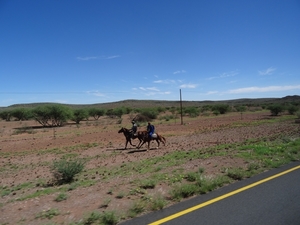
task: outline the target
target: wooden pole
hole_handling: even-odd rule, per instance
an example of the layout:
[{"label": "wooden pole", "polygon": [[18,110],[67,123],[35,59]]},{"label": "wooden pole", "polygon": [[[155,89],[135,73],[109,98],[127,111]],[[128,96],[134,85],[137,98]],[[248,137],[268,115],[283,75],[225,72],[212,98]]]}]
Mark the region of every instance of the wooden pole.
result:
[{"label": "wooden pole", "polygon": [[180,91],[180,101],[181,115],[181,125],[183,125],[183,116],[182,103],[182,99],[181,88]]}]

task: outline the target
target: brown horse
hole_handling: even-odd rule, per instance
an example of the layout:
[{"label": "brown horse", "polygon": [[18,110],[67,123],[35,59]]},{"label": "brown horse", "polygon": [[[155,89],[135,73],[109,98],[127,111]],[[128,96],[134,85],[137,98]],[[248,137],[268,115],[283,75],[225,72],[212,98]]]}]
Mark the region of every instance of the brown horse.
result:
[{"label": "brown horse", "polygon": [[[159,133],[156,133],[156,137],[150,137],[147,131],[139,131],[137,134],[140,141],[139,145],[138,145],[137,149],[141,148],[144,143],[148,142],[147,150],[151,149],[150,148],[150,144],[151,140],[156,140],[156,141],[158,145],[157,149],[158,147],[159,149],[160,143],[161,141],[164,145],[166,144],[166,140],[164,136],[157,134]],[[144,142],[141,143],[141,141],[142,141]]]},{"label": "brown horse", "polygon": [[[129,142],[131,146],[136,146],[132,144],[131,139],[139,138],[138,137],[138,135],[132,135],[131,131],[128,129],[123,127],[117,132],[119,133],[123,133],[126,139],[125,149],[124,147],[125,150],[127,147],[128,142]],[[140,143],[138,144],[140,144],[142,140],[140,140]]]}]

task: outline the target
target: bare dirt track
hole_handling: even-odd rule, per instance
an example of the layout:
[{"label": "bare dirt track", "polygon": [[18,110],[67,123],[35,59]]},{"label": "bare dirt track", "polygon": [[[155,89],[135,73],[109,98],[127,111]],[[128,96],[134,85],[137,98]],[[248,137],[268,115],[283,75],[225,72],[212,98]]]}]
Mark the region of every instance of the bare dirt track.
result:
[{"label": "bare dirt track", "polygon": [[[174,121],[153,121],[157,131],[167,139],[167,144],[157,149],[157,143],[152,141],[150,151],[146,151],[146,146],[138,150],[132,146],[124,151],[125,141],[123,134],[118,134],[118,130],[123,126],[130,128],[130,119],[124,116],[121,125],[114,119],[104,117],[96,121],[84,121],[79,125],[71,124],[58,128],[42,128],[34,121],[16,121],[10,122],[0,121],[0,186],[2,190],[0,204],[0,224],[61,224],[67,224],[80,222],[90,213],[94,211],[115,211],[126,220],[125,214],[135,201],[141,197],[140,193],[134,194],[128,194],[134,190],[138,192],[135,180],[142,179],[144,175],[111,176],[108,172],[114,168],[122,168],[125,164],[137,162],[147,159],[165,155],[177,151],[186,151],[205,148],[214,145],[242,142],[248,139],[265,138],[281,135],[299,135],[299,125],[294,123],[294,120],[272,123],[266,121],[275,119],[265,112],[244,113],[242,120],[240,113],[230,113],[225,115],[206,117],[201,116],[196,118],[184,118],[184,124],[180,125],[180,120]],[[87,183],[74,188],[72,184],[68,185],[50,187],[46,186],[53,178],[49,168],[54,159],[59,159],[65,155],[88,159],[85,170],[78,179]],[[209,158],[192,160],[179,167],[187,171],[194,171],[201,167],[205,169],[205,174],[210,175],[221,173],[222,168],[237,167],[246,167],[248,163],[241,159],[228,156],[214,156]],[[156,184],[155,189],[147,189],[143,196],[154,196],[158,194],[166,197],[171,187],[166,183]],[[67,199],[63,201],[56,201],[57,196],[63,192],[67,194]],[[162,171],[167,174],[171,173],[176,166]],[[46,218],[54,208],[59,213],[53,213],[53,217]],[[145,130],[145,124],[141,124],[140,130]],[[138,144],[138,140],[133,140],[134,144]],[[103,179],[109,175],[111,179]],[[44,194],[38,195],[39,192]]]}]

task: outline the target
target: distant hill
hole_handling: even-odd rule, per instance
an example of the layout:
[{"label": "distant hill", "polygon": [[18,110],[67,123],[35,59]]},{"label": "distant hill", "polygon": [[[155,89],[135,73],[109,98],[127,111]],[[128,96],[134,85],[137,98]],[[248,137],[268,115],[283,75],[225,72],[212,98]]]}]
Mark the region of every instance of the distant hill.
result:
[{"label": "distant hill", "polygon": [[[94,107],[108,109],[122,107],[138,108],[159,107],[180,107],[180,101],[155,100],[136,100],[132,99],[130,100],[126,100],[114,102],[107,103],[89,104],[61,104],[68,106],[72,108],[89,108]],[[182,107],[195,106],[199,106],[215,104],[219,104],[242,105],[249,105],[253,106],[265,104],[269,104],[276,103],[281,104],[292,103],[292,102],[300,104],[300,96],[296,95],[291,96],[287,96],[282,98],[264,98],[250,99],[246,98],[242,99],[227,100],[217,101],[182,101]],[[40,105],[53,104],[59,104],[57,103],[30,103],[26,104],[16,104],[6,107],[0,107],[0,110],[7,109],[23,107],[35,107]]]}]

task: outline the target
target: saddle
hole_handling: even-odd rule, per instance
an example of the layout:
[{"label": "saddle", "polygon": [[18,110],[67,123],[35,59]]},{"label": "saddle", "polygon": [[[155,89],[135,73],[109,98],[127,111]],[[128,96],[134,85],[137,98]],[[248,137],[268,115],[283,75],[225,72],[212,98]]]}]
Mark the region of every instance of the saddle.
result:
[{"label": "saddle", "polygon": [[157,138],[157,134],[155,133],[154,132],[151,136],[151,138]]}]

